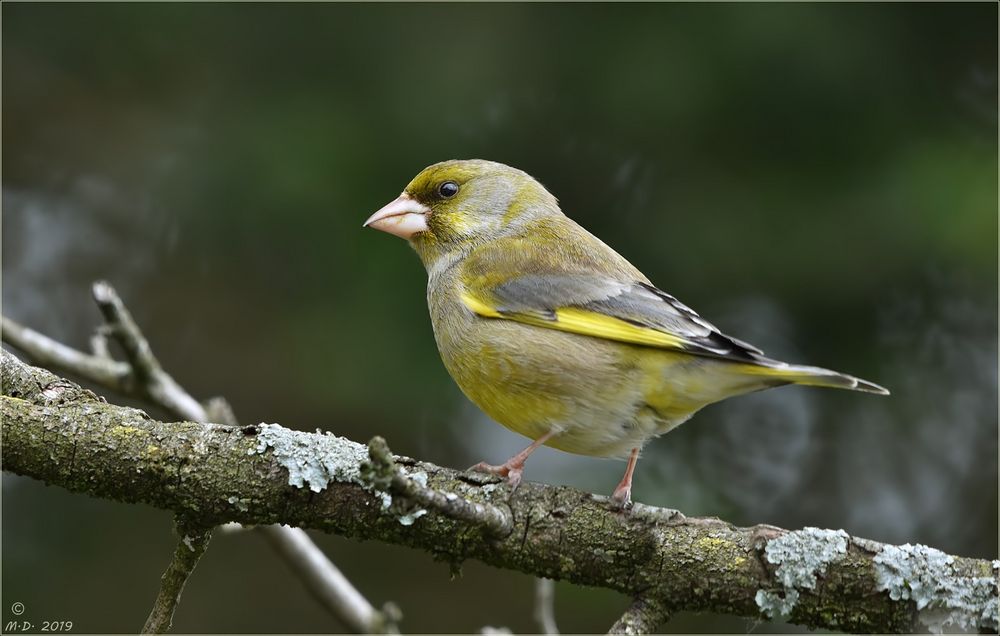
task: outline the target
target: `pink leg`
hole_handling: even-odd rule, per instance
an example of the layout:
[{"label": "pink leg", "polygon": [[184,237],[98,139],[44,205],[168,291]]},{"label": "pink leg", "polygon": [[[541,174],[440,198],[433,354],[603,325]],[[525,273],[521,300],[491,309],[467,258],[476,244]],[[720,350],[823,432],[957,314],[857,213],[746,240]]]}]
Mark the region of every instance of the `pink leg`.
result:
[{"label": "pink leg", "polygon": [[492,465],[482,462],[472,466],[469,470],[480,472],[485,472],[500,475],[506,477],[512,488],[516,488],[521,480],[525,461],[538,447],[542,445],[554,435],[554,431],[550,431],[536,440],[529,446],[500,465]]},{"label": "pink leg", "polygon": [[631,487],[634,470],[637,463],[640,448],[632,449],[623,478],[612,494],[612,498],[616,501],[623,507],[631,503]]}]

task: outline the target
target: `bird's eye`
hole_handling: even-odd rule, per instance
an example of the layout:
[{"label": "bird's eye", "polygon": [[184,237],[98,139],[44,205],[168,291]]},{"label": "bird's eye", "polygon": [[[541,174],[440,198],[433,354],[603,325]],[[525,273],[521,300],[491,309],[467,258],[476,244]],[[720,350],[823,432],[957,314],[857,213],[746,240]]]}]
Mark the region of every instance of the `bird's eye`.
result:
[{"label": "bird's eye", "polygon": [[459,185],[454,182],[450,181],[446,181],[441,184],[438,188],[438,192],[441,197],[446,198],[450,198],[456,195],[459,189]]}]

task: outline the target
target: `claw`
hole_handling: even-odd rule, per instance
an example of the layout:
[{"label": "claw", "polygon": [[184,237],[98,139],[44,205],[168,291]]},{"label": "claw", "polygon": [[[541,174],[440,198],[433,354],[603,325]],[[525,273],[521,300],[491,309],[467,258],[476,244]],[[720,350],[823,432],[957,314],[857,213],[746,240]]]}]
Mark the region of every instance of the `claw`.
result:
[{"label": "claw", "polygon": [[615,502],[619,510],[625,510],[631,507],[631,494],[632,478],[637,461],[639,452],[639,448],[634,448],[631,453],[628,462],[625,474],[611,496],[612,501]]},{"label": "claw", "polygon": [[479,462],[466,470],[470,472],[479,472],[492,474],[507,477],[511,467],[506,464],[496,465],[492,465],[485,462]]},{"label": "claw", "polygon": [[631,484],[620,484],[614,491],[610,497],[623,508],[628,507],[631,503]]},{"label": "claw", "polygon": [[498,465],[493,465],[481,462],[469,468],[470,471],[482,472],[498,475],[506,478],[511,487],[512,493],[521,482],[525,462],[532,452],[554,435],[554,432],[549,432],[537,439],[528,447],[502,464]]},{"label": "claw", "polygon": [[509,462],[499,465],[492,465],[485,462],[480,462],[468,469],[470,471],[487,473],[497,475],[506,478],[512,490],[516,489],[522,480],[523,470],[523,462],[520,464],[513,464]]},{"label": "claw", "polygon": [[521,482],[523,473],[523,467],[513,468],[508,472],[507,479],[510,486],[512,492],[515,491]]}]

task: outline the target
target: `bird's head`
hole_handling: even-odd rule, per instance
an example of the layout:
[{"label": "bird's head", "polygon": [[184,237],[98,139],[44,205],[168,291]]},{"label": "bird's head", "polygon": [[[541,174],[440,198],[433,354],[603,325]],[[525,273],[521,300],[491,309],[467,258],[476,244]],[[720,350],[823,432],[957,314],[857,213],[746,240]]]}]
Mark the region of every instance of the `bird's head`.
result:
[{"label": "bird's head", "polygon": [[480,243],[495,239],[517,229],[528,221],[546,216],[561,215],[556,199],[539,183],[525,172],[500,163],[482,160],[452,160],[431,165],[419,173],[406,187],[401,195],[368,218],[364,225],[408,239],[428,267],[442,255],[470,249]]}]

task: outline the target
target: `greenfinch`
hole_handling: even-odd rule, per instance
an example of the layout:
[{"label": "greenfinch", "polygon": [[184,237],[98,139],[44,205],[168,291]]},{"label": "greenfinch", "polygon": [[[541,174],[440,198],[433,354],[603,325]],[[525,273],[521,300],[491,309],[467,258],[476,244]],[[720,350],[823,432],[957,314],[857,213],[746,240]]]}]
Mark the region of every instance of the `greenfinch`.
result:
[{"label": "greenfinch", "polygon": [[527,173],[500,163],[481,160],[453,160],[435,164],[421,171],[405,188],[401,195],[368,218],[364,225],[407,239],[428,271],[427,299],[434,336],[444,365],[465,395],[495,421],[534,441],[527,448],[500,465],[478,464],[472,469],[503,475],[516,488],[527,457],[541,445],[583,455],[627,458],[627,469],[612,497],[623,506],[630,502],[632,477],[641,448],[648,440],[672,430],[708,404],[749,392],[789,384],[851,389],[885,395],[889,391],[868,381],[818,367],[789,364],[766,357],[760,349],[723,333],[673,296],[655,287],[642,273],[619,254],[562,213],[555,197]]}]

